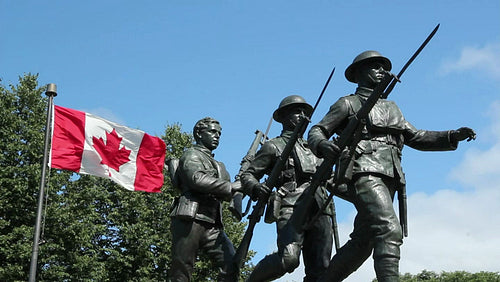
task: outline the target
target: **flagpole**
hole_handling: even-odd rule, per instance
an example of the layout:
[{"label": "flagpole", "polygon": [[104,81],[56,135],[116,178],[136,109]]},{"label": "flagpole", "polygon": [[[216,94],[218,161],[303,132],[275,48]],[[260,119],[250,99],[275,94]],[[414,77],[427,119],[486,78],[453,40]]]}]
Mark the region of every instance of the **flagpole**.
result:
[{"label": "flagpole", "polygon": [[39,241],[43,209],[43,204],[45,184],[46,172],[48,165],[48,149],[50,141],[51,124],[53,104],[53,97],[57,96],[57,88],[56,84],[50,83],[47,87],[45,94],[49,97],[47,112],[47,119],[45,136],[44,147],[44,151],[41,175],[39,196],[37,214],[35,228],[33,245],[31,262],[29,276],[29,282],[36,282],[36,277],[37,265]]}]

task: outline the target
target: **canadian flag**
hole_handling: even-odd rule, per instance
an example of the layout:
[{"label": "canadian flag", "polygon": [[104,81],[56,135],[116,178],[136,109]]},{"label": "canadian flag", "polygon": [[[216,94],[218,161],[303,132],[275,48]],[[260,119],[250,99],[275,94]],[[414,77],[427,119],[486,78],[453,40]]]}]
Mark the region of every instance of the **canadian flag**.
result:
[{"label": "canadian flag", "polygon": [[160,138],[151,136],[142,131],[123,126],[85,112],[54,105],[52,121],[52,139],[49,165],[53,168],[68,170],[83,174],[88,174],[108,178],[129,190],[138,190],[150,192],[159,192],[164,180],[163,171],[166,148],[164,141]]}]

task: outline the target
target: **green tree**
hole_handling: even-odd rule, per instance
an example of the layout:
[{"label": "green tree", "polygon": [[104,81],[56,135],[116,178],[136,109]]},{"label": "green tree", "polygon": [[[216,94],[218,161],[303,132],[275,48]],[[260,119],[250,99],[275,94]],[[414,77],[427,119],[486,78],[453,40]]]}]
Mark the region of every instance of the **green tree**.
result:
[{"label": "green tree", "polygon": [[[171,243],[169,211],[174,198],[178,195],[167,176],[161,193],[130,192],[123,189],[109,180],[86,175],[78,175],[70,172],[52,169],[48,174],[46,188],[46,201],[38,260],[37,281],[161,281],[166,279],[170,258],[170,247]],[[19,78],[18,84],[6,87],[0,83],[1,106],[0,111],[0,190],[0,281],[24,281],[28,278],[42,161],[47,101],[43,94],[44,88],[38,85],[37,75],[27,74]],[[186,148],[192,145],[192,135],[182,132],[180,124],[166,125],[165,133],[162,137],[167,144],[167,157],[179,157]],[[230,218],[226,211],[224,222],[229,236],[237,246],[241,239],[245,225]],[[214,269],[209,262],[201,258],[197,265],[195,276],[196,281],[214,280],[216,276]],[[245,278],[252,266],[248,264],[243,271]]]},{"label": "green tree", "polygon": [[[421,281],[429,282],[496,282],[500,281],[500,272],[485,272],[471,273],[463,271],[447,272],[442,272],[439,274],[433,271],[423,270],[423,271],[415,275],[408,273],[400,276],[400,282],[423,282]],[[373,281],[377,281],[375,278]]]},{"label": "green tree", "polygon": [[[47,100],[41,96],[43,89],[39,88],[36,75],[27,74],[19,79],[19,85],[10,85],[8,90],[4,85],[0,85],[1,98],[0,115],[0,169],[0,258],[0,280],[6,281],[27,280],[30,262],[39,185],[41,176],[40,168],[42,163]],[[63,185],[69,178],[70,174],[65,172],[52,176],[51,183],[54,185]]]}]

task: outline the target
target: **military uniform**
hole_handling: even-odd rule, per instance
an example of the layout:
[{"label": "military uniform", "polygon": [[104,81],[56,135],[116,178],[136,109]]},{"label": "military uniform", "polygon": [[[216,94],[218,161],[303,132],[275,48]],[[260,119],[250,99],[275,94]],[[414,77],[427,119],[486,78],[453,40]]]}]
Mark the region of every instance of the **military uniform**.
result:
[{"label": "military uniform", "polygon": [[[373,255],[378,281],[398,281],[399,272],[400,246],[402,242],[402,230],[397,216],[393,207],[393,199],[396,191],[405,184],[405,179],[401,164],[401,155],[403,146],[407,145],[417,150],[432,151],[456,150],[458,142],[450,137],[451,131],[436,131],[418,130],[405,119],[398,106],[393,102],[381,98],[370,111],[367,124],[363,130],[361,140],[357,145],[353,156],[352,179],[348,184],[348,196],[356,207],[357,213],[351,238],[337,253],[331,260],[327,273],[320,281],[341,281],[358,268],[370,255],[373,250]],[[324,157],[320,150],[320,144],[335,134],[340,135],[348,123],[371,93],[373,89],[358,87],[355,94],[343,97],[333,104],[324,118],[317,124],[312,127],[308,136],[308,141],[313,152],[319,157]],[[365,52],[360,55],[369,55],[377,59],[388,60],[377,53],[373,54]],[[346,70],[346,76],[349,80],[354,82],[351,74]],[[360,63],[367,58],[363,58],[352,63]]]},{"label": "military uniform", "polygon": [[235,281],[234,273],[228,273],[235,251],[233,245],[223,230],[221,200],[231,198],[231,187],[230,178],[224,164],[215,160],[211,151],[201,145],[195,145],[183,154],[179,161],[179,184],[182,194],[171,213],[172,219],[171,229],[172,233],[172,265],[169,272],[169,281],[190,281],[198,250],[202,249],[210,256],[215,265],[221,267],[220,281]]},{"label": "military uniform", "polygon": [[[266,211],[266,217],[271,213],[276,221],[278,251],[263,258],[257,265],[247,281],[269,281],[279,278],[287,272],[291,272],[299,266],[299,260],[302,248],[306,276],[303,281],[315,281],[326,269],[330,260],[332,245],[332,233],[331,208],[327,209],[317,220],[311,229],[305,230],[295,227],[290,219],[297,208],[304,200],[304,190],[309,186],[311,178],[320,162],[309,149],[307,143],[303,138],[299,138],[295,145],[282,173],[277,186],[279,192],[272,195],[271,199],[277,197],[275,201],[270,201]],[[241,175],[242,185],[251,191],[255,191],[260,184],[259,181],[265,174],[269,174],[280,156],[292,133],[290,130],[283,130],[280,136],[272,139],[265,143],[257,153],[248,170]],[[327,198],[326,190],[322,187],[316,191],[314,204],[309,211],[311,216],[316,214]],[[276,208],[275,212],[268,212],[272,208]],[[293,98],[301,97],[298,102],[304,101],[302,97],[298,96]],[[281,204],[276,206],[276,200]]]}]

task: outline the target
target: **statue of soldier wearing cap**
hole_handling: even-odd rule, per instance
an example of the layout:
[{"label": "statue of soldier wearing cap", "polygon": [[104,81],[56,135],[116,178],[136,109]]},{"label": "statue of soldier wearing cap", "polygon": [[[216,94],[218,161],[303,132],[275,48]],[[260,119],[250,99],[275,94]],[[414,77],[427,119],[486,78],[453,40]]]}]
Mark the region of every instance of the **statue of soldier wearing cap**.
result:
[{"label": "statue of soldier wearing cap", "polygon": [[[347,243],[340,248],[331,260],[327,272],[319,281],[342,281],[358,268],[373,253],[375,270],[378,281],[399,281],[400,248],[403,236],[401,226],[393,207],[395,192],[405,187],[405,178],[401,165],[401,155],[404,144],[421,151],[437,151],[456,150],[459,141],[475,139],[475,133],[471,128],[463,127],[456,130],[440,131],[418,130],[405,119],[399,108],[394,102],[380,98],[371,110],[352,158],[351,180],[347,184],[347,195],[356,208],[357,214],[354,223],[354,229]],[[331,106],[328,112],[319,123],[312,127],[308,135],[308,142],[312,151],[320,158],[337,158],[340,152],[334,141],[329,138],[340,134],[347,124],[349,119],[353,117],[383,78],[391,69],[391,61],[376,51],[365,51],[357,56],[345,72],[346,79],[358,85],[354,94],[342,97]]]},{"label": "statue of soldier wearing cap", "polygon": [[[265,223],[276,222],[278,251],[263,258],[256,266],[247,281],[271,281],[277,279],[287,273],[293,272],[299,265],[299,259],[302,251],[303,259],[305,266],[305,276],[304,281],[316,281],[321,274],[325,272],[330,260],[333,240],[332,235],[332,212],[331,207],[326,209],[311,228],[305,231],[296,229],[290,219],[295,209],[304,198],[304,190],[309,186],[311,177],[315,172],[320,160],[310,150],[306,141],[300,136],[295,144],[278,181],[277,190],[270,195],[265,215]],[[242,184],[254,200],[268,196],[270,192],[266,185],[258,181],[265,175],[269,175],[293,132],[303,115],[309,116],[313,109],[301,96],[291,95],[283,99],[273,115],[274,120],[282,124],[283,129],[280,136],[267,141],[256,154],[248,169],[241,176]],[[314,204],[310,211],[311,215],[316,214],[327,198],[326,190],[322,187],[316,191]]]}]

